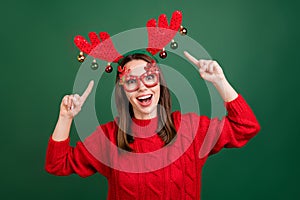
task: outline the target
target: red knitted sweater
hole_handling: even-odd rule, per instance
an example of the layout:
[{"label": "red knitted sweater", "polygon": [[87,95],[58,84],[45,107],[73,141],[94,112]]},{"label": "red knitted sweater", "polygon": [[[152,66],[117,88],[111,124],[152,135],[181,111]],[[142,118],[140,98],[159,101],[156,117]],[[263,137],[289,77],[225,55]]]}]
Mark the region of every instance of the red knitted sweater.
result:
[{"label": "red knitted sweater", "polygon": [[[145,200],[172,199],[180,200],[187,199],[200,200],[201,178],[201,174],[202,168],[208,156],[218,152],[223,148],[242,147],[261,129],[251,109],[240,94],[236,99],[225,104],[227,111],[227,115],[221,120],[217,119],[210,119],[205,116],[199,116],[193,113],[183,114],[177,111],[172,114],[173,121],[177,132],[176,142],[169,144],[166,147],[160,137],[155,133],[157,126],[157,118],[149,120],[141,120],[133,119],[132,132],[134,135],[134,142],[130,144],[132,148],[135,152],[152,155],[151,159],[133,161],[126,157],[126,153],[121,155],[113,153],[112,147],[103,142],[103,134],[110,140],[112,144],[116,144],[116,134],[117,126],[115,121],[99,126],[93,133],[82,142],[77,142],[76,147],[71,147],[69,137],[66,141],[56,142],[50,136],[46,156],[46,171],[55,175],[67,175],[75,173],[82,177],[86,177],[98,172],[107,178],[109,187],[107,200],[126,200],[141,199]],[[175,147],[167,153],[172,157],[171,161],[162,154],[151,154],[153,152],[158,152],[162,149],[170,148]],[[118,167],[121,162],[125,168],[132,167],[135,171],[125,171]],[[110,160],[109,167],[102,162],[103,159]],[[154,171],[149,169],[149,165],[154,167],[158,167]],[[159,167],[162,162],[169,163]]]}]

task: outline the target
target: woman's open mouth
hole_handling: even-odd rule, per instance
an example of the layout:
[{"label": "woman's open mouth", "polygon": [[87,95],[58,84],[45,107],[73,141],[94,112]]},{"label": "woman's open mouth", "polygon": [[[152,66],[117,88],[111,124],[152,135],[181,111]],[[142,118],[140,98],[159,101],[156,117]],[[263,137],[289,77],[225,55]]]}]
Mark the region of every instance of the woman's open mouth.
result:
[{"label": "woman's open mouth", "polygon": [[145,107],[150,105],[152,103],[152,99],[153,95],[151,94],[147,95],[137,97],[138,102],[141,106]]}]

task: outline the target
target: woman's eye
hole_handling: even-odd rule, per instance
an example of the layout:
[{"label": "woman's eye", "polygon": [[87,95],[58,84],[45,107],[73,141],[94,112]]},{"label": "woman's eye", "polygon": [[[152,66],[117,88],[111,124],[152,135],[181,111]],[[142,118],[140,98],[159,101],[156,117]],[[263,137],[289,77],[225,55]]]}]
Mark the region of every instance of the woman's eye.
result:
[{"label": "woman's eye", "polygon": [[150,81],[148,80],[153,80],[154,79],[154,75],[152,73],[151,75],[148,75],[146,76],[146,80]]},{"label": "woman's eye", "polygon": [[136,80],[134,79],[130,79],[128,80],[127,80],[126,84],[135,84],[136,82]]}]

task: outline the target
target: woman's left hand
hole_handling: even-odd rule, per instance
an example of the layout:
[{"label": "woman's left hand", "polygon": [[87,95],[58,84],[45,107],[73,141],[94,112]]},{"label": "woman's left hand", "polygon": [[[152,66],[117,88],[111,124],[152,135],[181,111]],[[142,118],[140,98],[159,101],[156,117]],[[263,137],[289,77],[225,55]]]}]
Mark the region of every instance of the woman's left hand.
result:
[{"label": "woman's left hand", "polygon": [[214,84],[216,84],[225,80],[225,76],[221,67],[220,66],[216,61],[212,60],[201,60],[203,59],[198,60],[188,53],[189,52],[184,51],[184,54],[187,58],[189,60],[199,68],[199,72],[201,77],[205,80],[210,82]]}]

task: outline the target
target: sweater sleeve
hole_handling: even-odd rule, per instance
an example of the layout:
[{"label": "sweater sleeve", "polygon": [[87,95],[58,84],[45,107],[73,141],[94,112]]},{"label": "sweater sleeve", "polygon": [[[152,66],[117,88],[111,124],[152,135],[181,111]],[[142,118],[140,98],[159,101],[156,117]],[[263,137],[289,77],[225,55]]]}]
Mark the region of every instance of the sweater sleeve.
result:
[{"label": "sweater sleeve", "polygon": [[[220,120],[217,118],[209,119],[206,117],[200,117],[200,129],[197,130],[203,133],[203,126],[206,133],[204,134],[205,136],[201,143],[202,143],[199,154],[200,158],[217,153],[223,148],[239,148],[243,146],[260,131],[260,126],[252,110],[243,97],[239,94],[237,98],[230,102],[224,103],[227,111],[227,115]],[[200,133],[200,135],[204,135]]]},{"label": "sweater sleeve", "polygon": [[[70,146],[70,137],[63,141],[54,141],[51,136],[49,140],[47,149],[46,154],[46,159],[45,168],[48,173],[60,176],[65,176],[69,175],[73,173],[77,174],[82,177],[86,177],[98,172],[106,177],[109,177],[110,168],[100,162],[90,153],[82,142],[77,142],[75,147]],[[97,133],[95,132],[88,138],[91,139]]]}]

